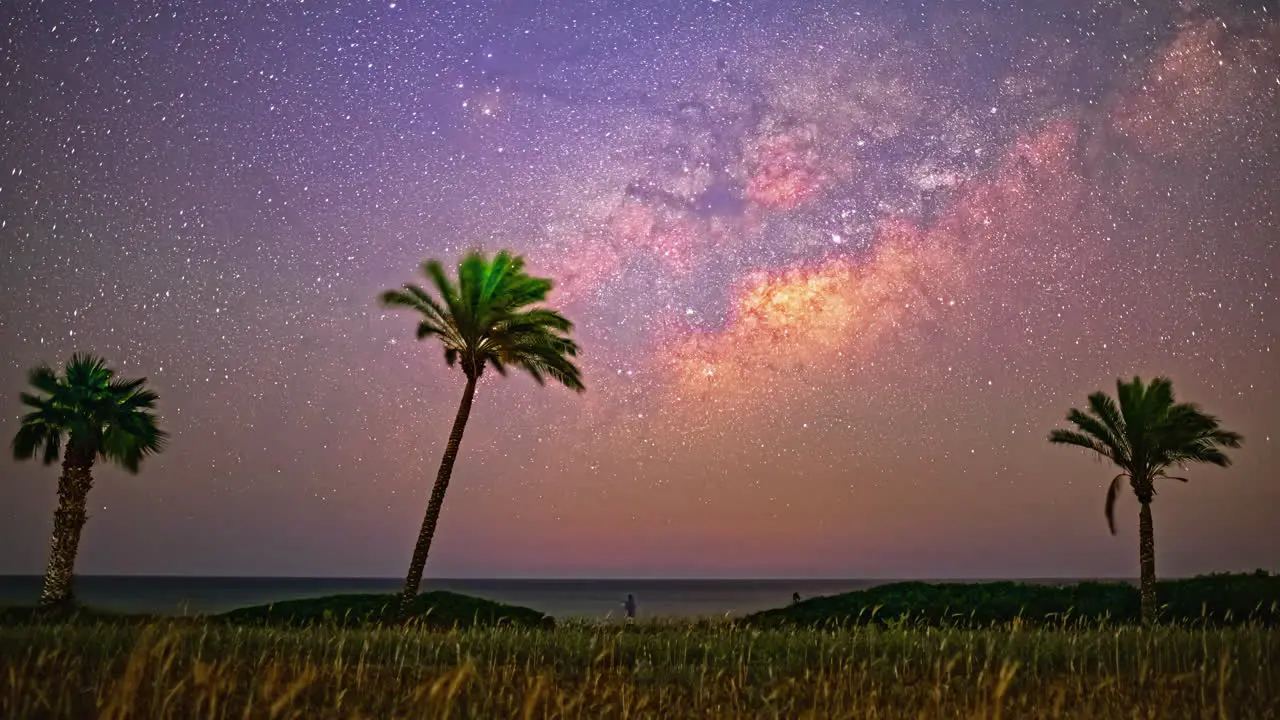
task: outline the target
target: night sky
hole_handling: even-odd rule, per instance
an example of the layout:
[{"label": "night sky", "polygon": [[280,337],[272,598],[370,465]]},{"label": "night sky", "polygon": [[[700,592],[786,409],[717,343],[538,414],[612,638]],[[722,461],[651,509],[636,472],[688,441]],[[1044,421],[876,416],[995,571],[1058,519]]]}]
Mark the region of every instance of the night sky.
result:
[{"label": "night sky", "polygon": [[[1137,575],[1136,502],[1126,491],[1113,538],[1102,515],[1108,466],[1046,440],[1070,407],[1122,375],[1170,374],[1180,392],[1247,437],[1232,469],[1193,469],[1190,484],[1171,483],[1154,503],[1159,572],[1170,575],[1279,566],[1280,451],[1280,8],[1273,2],[720,2],[588,3],[569,0],[472,2],[65,2],[0,5],[0,436],[13,437],[26,368],[88,349],[155,386],[171,448],[135,476],[99,467],[77,570],[84,573],[397,577],[404,572],[464,380],[435,345],[413,341],[413,316],[379,309],[375,295],[418,276],[421,260],[510,247],[559,284],[552,299],[577,324],[587,393],[485,375],[426,572],[429,576],[1061,577]],[[58,469],[9,459],[0,459],[0,573],[43,572]]]}]

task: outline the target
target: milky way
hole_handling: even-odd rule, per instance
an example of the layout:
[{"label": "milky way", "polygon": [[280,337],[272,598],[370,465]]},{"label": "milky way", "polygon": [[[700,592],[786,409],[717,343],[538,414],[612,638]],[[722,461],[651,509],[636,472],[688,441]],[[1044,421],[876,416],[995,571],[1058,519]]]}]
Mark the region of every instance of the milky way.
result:
[{"label": "milky way", "polygon": [[[178,4],[12,3],[0,11],[0,387],[8,388],[0,435],[12,436],[25,368],[85,348],[155,385],[173,445],[135,477],[99,469],[80,565],[82,572],[396,576],[405,565],[462,385],[435,348],[413,341],[411,319],[376,307],[377,292],[413,278],[421,259],[510,247],[559,284],[553,300],[576,322],[588,392],[582,397],[517,378],[482,382],[427,575],[1037,577],[1132,575],[1137,560],[1132,521],[1111,538],[1101,515],[1106,467],[1045,440],[1069,407],[1123,375],[1160,373],[1248,439],[1231,470],[1202,470],[1158,497],[1155,525],[1162,573],[1278,567],[1274,528],[1280,387],[1276,357],[1280,240],[1280,9],[1269,3],[935,3],[584,3],[213,3]],[[41,571],[57,469],[2,460],[0,573]]]}]

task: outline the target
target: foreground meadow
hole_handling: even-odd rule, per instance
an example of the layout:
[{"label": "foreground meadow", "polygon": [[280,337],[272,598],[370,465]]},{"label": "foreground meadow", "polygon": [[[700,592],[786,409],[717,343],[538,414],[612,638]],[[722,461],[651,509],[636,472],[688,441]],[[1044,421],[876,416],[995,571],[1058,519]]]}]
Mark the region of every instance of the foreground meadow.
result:
[{"label": "foreground meadow", "polygon": [[555,629],[482,628],[444,632],[315,628],[297,629],[251,628],[204,622],[167,622],[158,624],[73,624],[0,627],[0,717],[206,718],[459,717],[514,718],[967,717],[998,718],[1279,718],[1280,714],[1280,630],[1252,627],[1215,629],[1111,627],[1032,629],[1015,625],[985,630],[867,627],[842,630],[749,630],[725,624],[608,626],[568,625]]}]

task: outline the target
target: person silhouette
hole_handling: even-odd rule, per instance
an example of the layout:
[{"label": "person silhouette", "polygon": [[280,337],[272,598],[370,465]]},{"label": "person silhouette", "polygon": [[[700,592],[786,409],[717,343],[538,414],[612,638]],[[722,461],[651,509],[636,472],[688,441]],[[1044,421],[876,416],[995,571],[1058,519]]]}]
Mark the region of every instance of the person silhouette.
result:
[{"label": "person silhouette", "polygon": [[792,600],[793,604],[801,602],[801,595],[797,592],[793,592]]},{"label": "person silhouette", "polygon": [[634,620],[636,613],[636,603],[633,594],[628,594],[626,599],[622,604],[625,610],[626,614],[628,620]]}]

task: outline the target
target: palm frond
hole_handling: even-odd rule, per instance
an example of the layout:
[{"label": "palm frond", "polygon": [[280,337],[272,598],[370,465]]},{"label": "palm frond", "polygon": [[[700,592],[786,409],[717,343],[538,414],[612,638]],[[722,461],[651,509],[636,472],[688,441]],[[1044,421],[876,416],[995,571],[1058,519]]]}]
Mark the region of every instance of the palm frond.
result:
[{"label": "palm frond", "polygon": [[1102,392],[1096,392],[1088,395],[1088,404],[1093,415],[1106,431],[1098,436],[1108,445],[1120,451],[1118,455],[1127,459],[1132,458],[1132,447],[1128,441],[1126,429],[1126,423],[1114,400]]},{"label": "palm frond", "polygon": [[417,340],[422,340],[430,336],[435,336],[443,338],[447,338],[445,330],[429,320],[422,320],[417,327],[415,335]]},{"label": "palm frond", "polygon": [[46,364],[42,364],[31,369],[28,373],[28,382],[31,386],[44,393],[49,395],[53,395],[59,392],[62,388],[58,375],[51,367]]},{"label": "palm frond", "polygon": [[64,369],[67,384],[73,388],[101,388],[111,381],[114,372],[107,367],[105,359],[99,356],[86,353],[74,353],[70,361]]},{"label": "palm frond", "polygon": [[1106,451],[1102,453],[1118,464],[1126,464],[1128,460],[1128,447],[1124,442],[1122,436],[1117,436],[1101,419],[1074,408],[1068,412],[1067,420],[1078,427],[1080,431],[1097,441]]},{"label": "palm frond", "polygon": [[158,428],[154,416],[148,413],[134,413],[125,421],[114,424],[107,429],[102,440],[101,455],[114,461],[132,473],[138,472],[141,460],[164,450],[167,444],[168,434]]},{"label": "palm frond", "polygon": [[42,460],[49,464],[58,458],[64,443],[112,460],[135,472],[141,459],[164,449],[166,434],[160,430],[153,409],[158,399],[157,393],[145,388],[147,379],[120,379],[101,357],[77,352],[64,367],[61,377],[46,365],[35,367],[27,374],[32,386],[46,395],[21,393],[22,402],[35,410],[20,418],[20,427],[13,441],[14,454],[17,459],[29,459],[42,449]]},{"label": "palm frond", "polygon": [[40,447],[47,444],[50,434],[50,428],[43,424],[21,424],[11,443],[14,460],[28,460],[34,457]]},{"label": "palm frond", "polygon": [[428,320],[437,326],[447,324],[448,313],[422,288],[413,284],[406,283],[401,289],[389,290],[380,295],[380,303],[387,307],[403,307],[415,310],[422,314]]},{"label": "palm frond", "polygon": [[379,303],[385,307],[404,307],[414,309],[425,314],[430,312],[430,308],[421,303],[419,295],[412,291],[417,290],[424,294],[421,289],[406,283],[403,288],[387,290],[379,295]]},{"label": "palm frond", "polygon": [[543,372],[537,363],[526,362],[522,362],[519,367],[526,372],[535,382],[538,386],[545,386],[546,380]]},{"label": "palm frond", "polygon": [[431,319],[437,322],[443,322],[447,315],[445,309],[427,292],[422,288],[416,285],[410,284],[405,284],[405,291],[413,295],[420,305],[420,310]]},{"label": "palm frond", "polygon": [[500,356],[496,355],[490,357],[488,362],[498,374],[505,377],[507,373],[506,364]]},{"label": "palm frond", "polygon": [[480,251],[468,252],[458,265],[456,283],[447,276],[441,263],[432,259],[422,264],[423,272],[432,282],[439,297],[439,302],[415,286],[382,294],[383,303],[417,310],[422,316],[417,327],[418,338],[439,337],[444,346],[446,364],[460,365],[470,378],[477,377],[487,366],[503,376],[511,365],[525,370],[540,384],[550,377],[576,390],[582,390],[581,372],[569,359],[577,355],[578,347],[569,337],[574,325],[556,310],[534,306],[545,299],[553,285],[550,280],[529,276],[524,269],[526,261],[520,256],[503,249],[489,259]]},{"label": "palm frond", "polygon": [[1106,508],[1109,526],[1114,535],[1113,507],[1119,490],[1119,478],[1128,477],[1135,491],[1145,503],[1155,494],[1155,479],[1166,478],[1186,482],[1187,478],[1170,475],[1167,471],[1170,467],[1204,463],[1227,467],[1231,462],[1223,448],[1239,448],[1243,440],[1239,434],[1221,429],[1218,418],[1207,414],[1191,403],[1176,403],[1172,382],[1166,377],[1157,377],[1147,385],[1137,376],[1129,380],[1117,379],[1117,403],[1103,393],[1093,393],[1089,397],[1093,417],[1073,409],[1068,417],[1081,431],[1054,430],[1050,435],[1051,442],[1086,448],[1110,458],[1124,471],[1109,485]]},{"label": "palm frond", "polygon": [[386,307],[401,307],[415,310],[424,316],[417,330],[417,338],[421,340],[429,336],[437,336],[447,343],[462,344],[451,322],[451,317],[423,288],[410,284],[405,284],[403,288],[385,291],[379,297],[380,304]]},{"label": "palm frond", "polygon": [[155,392],[148,390],[137,390],[126,396],[114,399],[113,400],[118,412],[127,412],[137,410],[153,409],[158,400],[158,396]]},{"label": "palm frond", "polygon": [[553,287],[553,282],[547,279],[523,276],[506,289],[506,296],[512,309],[521,308],[545,301]]},{"label": "palm frond", "polygon": [[[1146,427],[1150,424],[1144,414],[1146,388],[1140,377],[1135,376],[1129,383],[1117,378],[1117,397],[1124,438],[1130,450],[1130,455],[1135,463],[1144,462],[1147,451],[1145,440],[1147,434]],[[1105,397],[1104,393],[1095,393],[1095,395]]]},{"label": "palm frond", "polygon": [[1161,415],[1175,404],[1172,382],[1168,377],[1155,377],[1146,388],[1144,395],[1145,411],[1150,416],[1157,417]]},{"label": "palm frond", "polygon": [[[485,303],[485,291],[491,279],[496,282],[501,282],[500,273],[494,271],[492,264],[479,251],[474,251],[467,254],[460,263],[457,270],[458,276],[457,288],[460,302],[465,307],[474,311],[481,311]],[[496,262],[501,258],[494,258]]]},{"label": "palm frond", "polygon": [[28,407],[38,409],[43,409],[50,403],[49,398],[35,395],[25,392],[20,392],[20,402]]},{"label": "palm frond", "polygon": [[1243,435],[1235,432],[1218,429],[1216,429],[1205,435],[1206,439],[1219,446],[1233,449],[1237,449],[1242,446],[1244,439]]},{"label": "palm frond", "polygon": [[579,392],[585,391],[579,368],[567,358],[576,354],[576,347],[569,341],[556,338],[561,342],[549,341],[522,346],[511,355],[511,361],[526,371],[541,384],[543,376],[549,377],[559,382],[569,389]]},{"label": "palm frond", "polygon": [[[467,262],[473,262],[481,269],[478,276],[469,279],[475,284],[476,306],[490,306],[496,301],[503,301],[502,295],[511,278],[518,275],[520,271],[509,252],[504,250],[498,252],[491,261],[486,261],[482,253],[476,253],[469,257]],[[460,285],[463,281],[462,268],[460,270]]]},{"label": "palm frond", "polygon": [[1170,464],[1185,464],[1191,462],[1196,462],[1210,464],[1220,467],[1229,467],[1232,461],[1220,448],[1207,444],[1185,447],[1169,453]]},{"label": "palm frond", "polygon": [[426,277],[432,282],[441,301],[450,314],[456,316],[458,312],[458,290],[448,277],[442,264],[435,260],[430,260],[423,263],[421,270]]},{"label": "palm frond", "polygon": [[62,436],[61,432],[47,432],[44,439],[44,448],[42,461],[46,466],[57,462],[61,454]]},{"label": "palm frond", "polygon": [[1108,459],[1112,459],[1112,448],[1096,437],[1078,431],[1055,429],[1050,432],[1049,440],[1051,443],[1075,446],[1090,450]]},{"label": "palm frond", "polygon": [[142,377],[133,380],[113,379],[108,385],[107,389],[111,394],[123,397],[132,396],[139,393],[140,389],[146,384],[146,378]]},{"label": "palm frond", "polygon": [[539,308],[508,315],[495,324],[498,332],[507,332],[516,333],[534,329],[546,329],[561,332],[570,332],[573,328],[573,324],[560,313],[551,309]]},{"label": "palm frond", "polygon": [[1120,480],[1129,476],[1125,473],[1120,473],[1111,482],[1108,487],[1105,504],[1105,514],[1111,534],[1116,535],[1116,530],[1114,518],[1114,508],[1120,489]]}]

